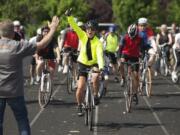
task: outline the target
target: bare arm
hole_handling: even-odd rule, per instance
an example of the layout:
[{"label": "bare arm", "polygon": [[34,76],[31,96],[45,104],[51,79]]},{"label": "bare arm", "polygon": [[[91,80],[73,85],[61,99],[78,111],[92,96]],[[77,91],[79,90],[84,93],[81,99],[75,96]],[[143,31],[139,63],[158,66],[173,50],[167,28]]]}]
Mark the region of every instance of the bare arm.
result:
[{"label": "bare arm", "polygon": [[55,15],[52,19],[52,21],[49,25],[50,30],[48,34],[39,42],[37,42],[37,50],[43,49],[44,48],[48,45],[52,38],[55,32],[57,27],[58,27],[59,22],[59,18],[56,16]]}]

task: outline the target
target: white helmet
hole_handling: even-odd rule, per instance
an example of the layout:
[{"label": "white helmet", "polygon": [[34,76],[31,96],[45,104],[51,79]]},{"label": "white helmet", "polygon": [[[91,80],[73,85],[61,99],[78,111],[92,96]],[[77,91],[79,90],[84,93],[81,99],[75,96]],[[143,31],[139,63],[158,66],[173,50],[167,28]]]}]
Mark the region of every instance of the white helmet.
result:
[{"label": "white helmet", "polygon": [[80,21],[76,24],[79,26],[83,26],[83,22]]},{"label": "white helmet", "polygon": [[41,28],[38,28],[36,32],[38,34],[36,35],[41,35],[42,33]]},{"label": "white helmet", "polygon": [[141,17],[143,18],[139,18],[138,20],[138,24],[147,24],[147,20],[148,22],[147,18]]},{"label": "white helmet", "polygon": [[20,22],[21,21],[15,20],[13,23],[14,26],[20,26],[21,25]]}]

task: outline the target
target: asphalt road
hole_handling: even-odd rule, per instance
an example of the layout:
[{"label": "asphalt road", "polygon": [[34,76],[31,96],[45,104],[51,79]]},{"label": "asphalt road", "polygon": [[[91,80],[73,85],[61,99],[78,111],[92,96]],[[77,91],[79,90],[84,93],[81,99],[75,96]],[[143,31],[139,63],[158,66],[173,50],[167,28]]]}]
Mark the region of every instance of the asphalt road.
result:
[{"label": "asphalt road", "polygon": [[[92,132],[87,129],[89,128],[84,125],[84,118],[76,116],[77,111],[75,97],[73,92],[70,96],[66,91],[66,85],[62,85],[56,76],[55,82],[55,86],[52,99],[48,107],[44,109],[40,109],[37,98],[38,94],[38,86],[31,86],[29,85],[25,86],[25,94],[32,134],[33,135],[179,135],[180,133],[180,87],[171,83],[170,79],[160,76],[153,79],[153,95],[150,99],[144,96],[139,96],[139,105],[134,105],[131,113],[125,113],[125,104],[123,94],[123,88],[121,88],[119,83],[116,83],[111,80],[109,84],[108,91],[107,95],[102,99],[100,104],[96,107],[95,112],[95,124]],[[18,135],[17,125],[12,112],[8,106],[7,106],[5,114],[4,123],[4,135]]]}]

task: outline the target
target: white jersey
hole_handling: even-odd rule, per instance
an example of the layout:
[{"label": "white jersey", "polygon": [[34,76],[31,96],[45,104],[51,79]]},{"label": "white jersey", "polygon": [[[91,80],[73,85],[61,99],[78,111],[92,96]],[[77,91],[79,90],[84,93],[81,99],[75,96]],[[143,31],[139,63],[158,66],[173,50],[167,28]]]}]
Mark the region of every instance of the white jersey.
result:
[{"label": "white jersey", "polygon": [[179,33],[175,35],[175,41],[173,47],[173,49],[180,49],[180,33]]}]

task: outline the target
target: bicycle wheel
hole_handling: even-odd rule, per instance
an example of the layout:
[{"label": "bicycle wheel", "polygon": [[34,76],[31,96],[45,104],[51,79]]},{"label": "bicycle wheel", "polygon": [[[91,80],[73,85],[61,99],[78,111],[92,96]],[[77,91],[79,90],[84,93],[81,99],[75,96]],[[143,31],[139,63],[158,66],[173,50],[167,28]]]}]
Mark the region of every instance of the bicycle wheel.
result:
[{"label": "bicycle wheel", "polygon": [[160,61],[160,71],[161,75],[166,76],[168,75],[168,66],[167,66],[165,58],[161,58]]},{"label": "bicycle wheel", "polygon": [[85,102],[85,109],[84,107],[85,111],[85,117],[84,118],[86,127],[88,124],[88,115],[89,117],[88,113],[89,105],[89,100],[88,102],[89,98],[89,93],[88,88],[86,88],[85,99],[84,104]]},{"label": "bicycle wheel", "polygon": [[[93,130],[94,120],[94,97],[93,97],[91,92],[89,92],[89,101],[88,99],[89,103],[88,116],[88,122],[89,130],[92,131]],[[91,89],[90,88],[90,90],[91,90]]]},{"label": "bicycle wheel", "polygon": [[147,97],[151,97],[152,93],[152,83],[151,72],[150,68],[148,68],[145,75],[145,89]]},{"label": "bicycle wheel", "polygon": [[67,90],[68,94],[71,94],[72,92],[72,82],[73,84],[72,72],[70,68],[68,69],[67,78]]},{"label": "bicycle wheel", "polygon": [[38,97],[39,104],[41,108],[45,108],[48,104],[50,101],[52,93],[52,84],[49,72],[48,74],[44,74],[42,75],[40,87]]},{"label": "bicycle wheel", "polygon": [[133,95],[132,90],[132,79],[131,81],[129,77],[126,81],[124,94],[125,98],[126,111],[129,113],[131,109],[132,97],[132,93]]},{"label": "bicycle wheel", "polygon": [[138,89],[139,95],[143,96],[141,95],[143,95],[143,91],[144,83],[145,82],[144,79],[144,73],[143,75],[144,70],[142,69],[140,69],[139,76],[140,76],[139,83],[139,88]]},{"label": "bicycle wheel", "polygon": [[106,93],[104,85],[104,80],[100,80],[99,90],[98,94],[99,98],[100,98],[104,97],[102,96],[106,94]]}]

